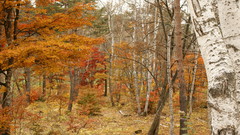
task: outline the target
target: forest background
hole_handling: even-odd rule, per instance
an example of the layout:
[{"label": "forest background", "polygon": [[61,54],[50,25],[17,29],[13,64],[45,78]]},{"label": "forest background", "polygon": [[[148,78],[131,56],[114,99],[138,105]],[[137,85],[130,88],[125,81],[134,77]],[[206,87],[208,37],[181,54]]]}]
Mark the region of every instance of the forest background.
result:
[{"label": "forest background", "polygon": [[[3,0],[0,6],[0,85],[1,108],[0,113],[0,133],[21,135],[32,134],[46,134],[50,135],[59,134],[92,134],[96,135],[113,134],[168,134],[172,132],[194,134],[209,134],[207,115],[207,80],[203,62],[192,28],[190,16],[186,9],[186,1],[181,4],[182,47],[178,48],[174,40],[175,24],[173,1],[158,0],[154,1],[138,1],[100,2],[101,7],[97,6],[94,0],[35,0],[35,7],[28,0]],[[178,53],[181,49],[182,53],[184,74],[183,78],[179,78]],[[185,88],[184,93],[180,93],[179,84],[184,79]],[[186,112],[181,110],[181,100],[184,100]],[[128,11],[122,6],[122,2],[127,5]],[[180,116],[183,121],[179,125]]]}]

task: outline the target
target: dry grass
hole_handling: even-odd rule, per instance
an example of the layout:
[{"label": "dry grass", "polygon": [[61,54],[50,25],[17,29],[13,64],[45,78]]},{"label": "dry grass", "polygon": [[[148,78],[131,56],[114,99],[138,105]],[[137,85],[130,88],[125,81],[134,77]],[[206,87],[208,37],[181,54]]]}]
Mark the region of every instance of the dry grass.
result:
[{"label": "dry grass", "polygon": [[[82,135],[133,135],[135,131],[140,130],[142,131],[141,135],[146,135],[150,127],[154,117],[154,115],[149,115],[146,117],[141,116],[137,116],[133,109],[132,105],[126,105],[123,107],[111,107],[105,104],[101,107],[101,114],[96,116],[81,116],[74,112],[70,113],[66,113],[66,109],[62,111],[62,115],[59,114],[58,107],[57,103],[36,102],[27,108],[27,110],[37,115],[41,115],[41,118],[35,120],[29,119],[21,121],[21,127],[18,123],[18,127],[14,134],[19,135]],[[210,134],[207,119],[207,109],[203,108],[195,108],[195,109],[188,123],[189,135],[206,135]],[[166,106],[161,117],[161,122],[159,130],[159,135],[169,135],[169,115],[168,106]],[[178,125],[179,115],[177,111],[175,113],[175,134],[179,134],[179,123]],[[72,122],[73,125],[78,126],[75,131],[71,130],[68,131],[70,119],[70,116],[74,117]],[[125,111],[132,116],[124,116],[119,113],[119,109]],[[175,110],[179,110],[176,107]],[[107,100],[107,98],[103,100]],[[82,125],[87,124],[84,126]]]}]

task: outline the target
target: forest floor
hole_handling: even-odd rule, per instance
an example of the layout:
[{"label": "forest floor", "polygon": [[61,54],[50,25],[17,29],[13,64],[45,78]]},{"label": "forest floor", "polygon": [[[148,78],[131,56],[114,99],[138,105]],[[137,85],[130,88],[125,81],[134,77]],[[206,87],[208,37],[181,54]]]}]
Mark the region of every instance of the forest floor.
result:
[{"label": "forest floor", "polygon": [[[130,105],[123,106],[119,107],[112,107],[107,103],[101,105],[101,111],[98,115],[94,116],[81,116],[74,112],[70,113],[63,109],[59,108],[58,103],[39,102],[35,102],[30,105],[27,109],[30,113],[26,113],[29,117],[29,119],[18,119],[16,122],[17,127],[13,134],[18,135],[135,135],[135,132],[141,132],[137,134],[146,135],[150,127],[154,117],[153,113],[145,117],[143,116],[138,116],[134,111]],[[187,122],[188,128],[188,135],[206,135],[210,134],[208,124],[207,108],[195,108],[190,120]],[[168,108],[167,104],[162,113],[159,131],[159,135],[169,135],[169,121],[170,121]],[[179,113],[176,111],[174,115],[175,121],[175,134],[178,134],[179,126]],[[124,116],[118,112],[120,110],[129,115],[130,116]],[[105,98],[104,100],[106,101],[109,99]],[[176,107],[175,110],[179,110]]]}]

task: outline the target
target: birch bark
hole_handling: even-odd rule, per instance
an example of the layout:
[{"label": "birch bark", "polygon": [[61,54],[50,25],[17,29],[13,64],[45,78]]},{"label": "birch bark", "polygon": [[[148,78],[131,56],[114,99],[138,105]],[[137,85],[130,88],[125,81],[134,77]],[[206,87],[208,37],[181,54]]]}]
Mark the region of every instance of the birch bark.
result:
[{"label": "birch bark", "polygon": [[200,47],[201,52],[203,57],[207,73],[208,81],[208,103],[210,115],[210,122],[212,130],[212,135],[236,135],[240,134],[240,117],[239,113],[240,93],[240,36],[240,4],[239,0],[188,0],[188,5],[195,31]]},{"label": "birch bark", "polygon": [[111,46],[110,57],[109,78],[109,87],[110,99],[112,106],[116,106],[115,105],[113,97],[113,92],[112,81],[113,71],[114,73],[113,68],[113,60],[114,62],[113,58],[114,60],[113,54],[114,56],[114,47],[115,41],[113,29],[114,20],[113,19],[112,10],[111,12],[109,8],[108,13],[108,23],[109,29],[111,40]]},{"label": "birch bark", "polygon": [[[139,116],[141,113],[140,97],[140,91],[138,83],[138,77],[137,68],[136,61],[133,61],[133,70],[134,84],[135,92],[137,107],[137,112]],[[137,28],[136,21],[134,26],[133,33],[133,43],[135,47],[136,45],[136,34]],[[135,7],[134,16],[134,20],[137,21],[137,7]],[[133,55],[133,59],[136,60],[137,60],[136,51],[137,50],[134,50]],[[136,0],[135,1],[135,6],[137,2],[136,1]]]},{"label": "birch bark", "polygon": [[[152,81],[152,77],[150,73],[150,72],[147,71],[146,79],[147,81],[147,87],[146,98],[143,114],[144,115],[146,116],[148,113],[149,101],[150,97],[150,93],[152,89],[152,85],[151,87]],[[154,67],[152,63],[153,63],[153,56],[151,50],[152,52],[151,46],[152,44],[150,43],[151,37],[150,39],[150,34],[145,35],[147,36],[147,40],[146,39],[146,38],[143,39],[147,41],[143,41],[148,45],[148,47],[151,49],[148,49],[146,56],[147,56],[146,65],[151,71],[152,69],[152,72],[154,72],[152,67]],[[155,16],[154,25],[154,30],[153,35],[154,39],[153,39],[155,42],[156,38],[156,31],[155,27],[156,27],[155,25],[156,15]],[[148,19],[147,18],[145,23],[147,26],[147,31],[146,29],[147,33],[148,33],[150,29],[150,27],[148,23]],[[150,10],[150,4],[147,4],[147,7],[146,12],[148,13]],[[155,14],[158,14],[157,13],[157,9],[156,11],[155,9]],[[156,6],[155,8],[156,9]]]},{"label": "birch bark", "polygon": [[195,54],[195,59],[194,57],[195,61],[194,59],[194,65],[192,81],[190,90],[189,101],[189,118],[191,116],[193,107],[193,95],[195,86],[196,74],[198,66],[198,61],[199,51],[196,51]]}]

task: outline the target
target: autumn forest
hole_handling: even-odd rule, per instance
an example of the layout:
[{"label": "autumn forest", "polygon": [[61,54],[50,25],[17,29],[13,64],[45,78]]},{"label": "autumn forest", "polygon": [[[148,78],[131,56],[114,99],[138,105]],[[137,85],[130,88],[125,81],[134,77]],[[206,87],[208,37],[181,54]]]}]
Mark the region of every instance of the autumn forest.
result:
[{"label": "autumn forest", "polygon": [[[207,6],[221,9],[223,4],[214,0],[207,1],[195,0],[182,1],[177,0],[48,0],[0,0],[0,131],[0,135],[135,135],[139,134],[146,135],[209,135],[238,135],[239,127],[235,126],[234,115],[225,109],[223,104],[229,104],[230,108],[238,95],[234,91],[239,91],[239,62],[237,62],[240,47],[229,40],[224,28],[225,24],[222,18],[223,12],[216,10],[203,10]],[[235,66],[227,66],[227,60],[235,60]],[[220,23],[223,30],[220,38],[217,32],[220,28]],[[215,16],[215,12],[221,16],[211,20],[211,15]],[[223,44],[216,47],[223,40]],[[231,76],[235,76],[234,82]],[[237,22],[234,26],[240,25]],[[239,13],[236,17],[240,18]],[[229,53],[233,55],[224,55]]]}]

